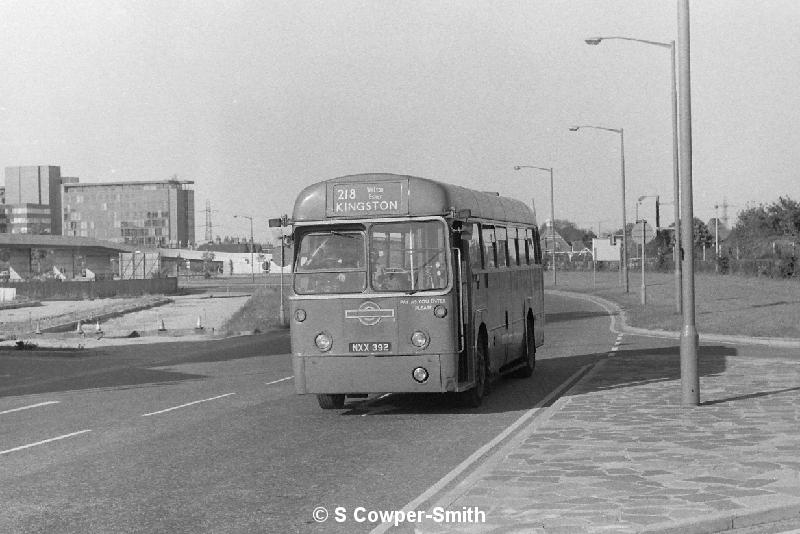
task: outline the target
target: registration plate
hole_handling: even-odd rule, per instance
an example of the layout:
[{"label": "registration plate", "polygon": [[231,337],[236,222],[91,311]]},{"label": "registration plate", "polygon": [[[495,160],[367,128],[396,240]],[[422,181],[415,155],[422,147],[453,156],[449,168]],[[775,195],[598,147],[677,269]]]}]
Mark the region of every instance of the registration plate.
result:
[{"label": "registration plate", "polygon": [[349,351],[352,352],[364,353],[385,352],[391,351],[391,343],[387,342],[353,342],[349,344]]}]

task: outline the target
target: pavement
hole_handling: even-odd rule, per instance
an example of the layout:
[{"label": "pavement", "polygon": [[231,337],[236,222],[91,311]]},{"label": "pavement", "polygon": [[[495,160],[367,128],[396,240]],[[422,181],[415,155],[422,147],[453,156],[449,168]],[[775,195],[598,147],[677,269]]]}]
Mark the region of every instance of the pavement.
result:
[{"label": "pavement", "polygon": [[0,347],[12,346],[21,341],[43,348],[76,349],[121,345],[200,340],[230,335],[220,330],[225,322],[244,305],[251,294],[243,292],[210,292],[164,297],[152,296],[122,299],[97,299],[90,301],[43,301],[35,306],[0,310],[0,328],[4,336],[0,336]]},{"label": "pavement", "polygon": [[[644,533],[785,532],[800,527],[800,359],[797,351],[781,347],[768,351],[757,338],[747,345],[728,345],[718,342],[701,342],[699,352],[701,406],[681,406],[680,353],[675,341],[651,339],[660,333],[637,330],[635,335],[627,334],[623,315],[613,303],[584,295],[570,294],[599,304],[612,315],[611,329],[618,334],[614,344],[595,366],[587,367],[552,405],[533,408],[524,414],[521,429],[483,458],[475,470],[423,502],[428,518],[391,528],[379,527],[372,532],[459,533]],[[438,510],[462,513],[455,521],[443,522]],[[413,501],[404,510],[418,509]]]}]

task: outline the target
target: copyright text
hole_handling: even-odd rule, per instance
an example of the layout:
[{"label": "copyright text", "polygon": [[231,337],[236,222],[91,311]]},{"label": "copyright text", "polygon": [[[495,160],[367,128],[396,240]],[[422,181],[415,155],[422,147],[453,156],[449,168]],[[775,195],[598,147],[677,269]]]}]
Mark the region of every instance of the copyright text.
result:
[{"label": "copyright text", "polygon": [[[476,507],[464,507],[459,510],[448,510],[442,507],[435,507],[430,510],[370,510],[364,507],[356,507],[351,510],[341,506],[337,506],[333,510],[332,519],[338,523],[344,523],[348,521],[353,521],[357,523],[390,524],[397,526],[404,523],[419,523],[426,521],[443,524],[470,524],[486,522],[486,513]],[[315,522],[321,523],[327,521],[330,516],[327,508],[318,505],[311,514]]]}]

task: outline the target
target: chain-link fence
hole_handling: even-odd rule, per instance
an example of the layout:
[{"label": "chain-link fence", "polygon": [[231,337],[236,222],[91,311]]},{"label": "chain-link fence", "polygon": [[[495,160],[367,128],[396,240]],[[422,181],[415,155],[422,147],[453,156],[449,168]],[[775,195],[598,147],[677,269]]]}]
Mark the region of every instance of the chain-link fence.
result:
[{"label": "chain-link fence", "polygon": [[[743,276],[800,279],[800,262],[796,256],[753,259],[737,259],[726,256],[702,258],[702,254],[695,254],[695,272],[738,275]],[[592,271],[595,267],[597,271],[613,271],[619,269],[619,262],[598,262],[594,267],[591,255],[567,254],[557,253],[556,258],[556,268],[561,271]],[[671,253],[646,258],[645,267],[646,271],[669,272],[674,271],[674,263]],[[641,258],[631,257],[629,261],[629,269],[641,269]],[[549,255],[545,255],[543,259],[545,270],[550,270],[552,263]]]}]

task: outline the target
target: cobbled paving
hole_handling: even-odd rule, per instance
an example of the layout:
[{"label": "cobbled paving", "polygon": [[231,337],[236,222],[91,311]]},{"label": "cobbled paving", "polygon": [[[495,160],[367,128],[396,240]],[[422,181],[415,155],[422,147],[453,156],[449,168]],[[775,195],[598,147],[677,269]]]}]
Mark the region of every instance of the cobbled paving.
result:
[{"label": "cobbled paving", "polygon": [[524,430],[530,434],[457,498],[445,505],[451,511],[474,506],[486,513],[486,523],[449,525],[425,523],[414,529],[419,532],[502,532],[508,533],[637,532],[658,526],[680,525],[690,520],[800,504],[800,363],[790,360],[769,360],[746,357],[719,357],[700,363],[701,407],[682,407],[678,355],[628,355],[616,356],[603,361],[572,390],[549,409],[555,411],[545,423]]}]

